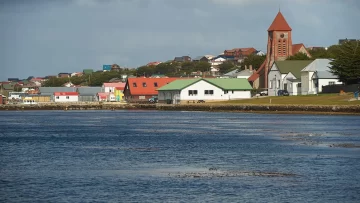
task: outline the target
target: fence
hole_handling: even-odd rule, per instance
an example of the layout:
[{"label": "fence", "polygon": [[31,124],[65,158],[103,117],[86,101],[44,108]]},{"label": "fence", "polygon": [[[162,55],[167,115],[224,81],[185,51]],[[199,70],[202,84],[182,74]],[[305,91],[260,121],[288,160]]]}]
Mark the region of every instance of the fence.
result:
[{"label": "fence", "polygon": [[360,85],[360,84],[354,84],[352,85],[332,85],[322,86],[322,93],[339,93],[340,91],[349,92],[354,92],[359,91]]}]

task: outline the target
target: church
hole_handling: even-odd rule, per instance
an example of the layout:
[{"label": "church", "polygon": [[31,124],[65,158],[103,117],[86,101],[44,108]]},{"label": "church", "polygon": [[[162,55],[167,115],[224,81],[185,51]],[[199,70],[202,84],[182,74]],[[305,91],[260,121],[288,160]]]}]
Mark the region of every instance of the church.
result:
[{"label": "church", "polygon": [[267,52],[265,60],[258,70],[253,73],[247,80],[251,83],[254,89],[263,88],[267,89],[269,85],[268,78],[268,74],[270,69],[275,61],[282,61],[286,60],[290,56],[292,56],[300,52],[305,54],[311,57],[303,43],[297,44],[292,44],[292,29],[289,25],[284,17],[280,11],[279,11],[272,23],[268,29],[268,33]]}]

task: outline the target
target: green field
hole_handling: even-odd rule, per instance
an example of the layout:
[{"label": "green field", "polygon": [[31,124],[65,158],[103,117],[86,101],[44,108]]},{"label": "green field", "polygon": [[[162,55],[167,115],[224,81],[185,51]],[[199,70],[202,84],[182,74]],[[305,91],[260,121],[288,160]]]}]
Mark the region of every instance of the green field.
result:
[{"label": "green field", "polygon": [[328,94],[310,95],[288,96],[280,96],[262,97],[240,100],[234,100],[228,101],[214,102],[212,103],[232,104],[273,104],[296,105],[360,105],[360,100],[350,101],[350,99],[355,98],[353,94],[348,93],[343,95],[335,94]]}]

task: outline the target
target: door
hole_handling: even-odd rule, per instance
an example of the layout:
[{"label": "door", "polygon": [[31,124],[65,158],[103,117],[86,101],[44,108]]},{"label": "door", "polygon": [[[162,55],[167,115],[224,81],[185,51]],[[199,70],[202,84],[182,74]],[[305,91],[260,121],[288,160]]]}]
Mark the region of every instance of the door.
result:
[{"label": "door", "polygon": [[287,90],[287,83],[284,83],[284,90]]}]

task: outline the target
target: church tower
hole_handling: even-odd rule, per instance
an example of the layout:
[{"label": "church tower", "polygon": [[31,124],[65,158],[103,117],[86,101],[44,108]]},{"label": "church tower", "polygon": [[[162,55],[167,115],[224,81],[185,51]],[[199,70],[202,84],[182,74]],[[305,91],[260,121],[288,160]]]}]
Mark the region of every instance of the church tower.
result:
[{"label": "church tower", "polygon": [[264,84],[266,89],[268,86],[268,82],[267,76],[272,64],[276,61],[286,60],[286,58],[292,55],[292,38],[291,34],[292,30],[285,19],[281,12],[279,11],[274,20],[270,26],[268,30],[268,35],[267,52],[265,68],[264,73]]}]

